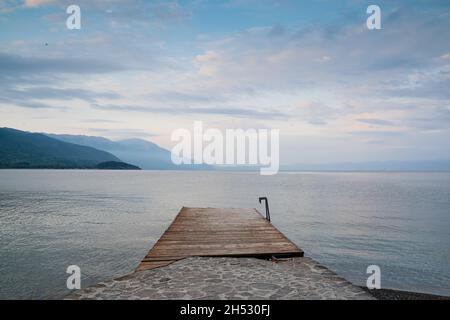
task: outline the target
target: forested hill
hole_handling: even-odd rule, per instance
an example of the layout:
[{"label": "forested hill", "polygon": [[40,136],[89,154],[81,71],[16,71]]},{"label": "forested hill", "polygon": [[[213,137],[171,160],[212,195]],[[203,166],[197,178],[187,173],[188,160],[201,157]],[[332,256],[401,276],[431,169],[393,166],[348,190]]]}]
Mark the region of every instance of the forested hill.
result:
[{"label": "forested hill", "polygon": [[121,160],[109,152],[98,150],[94,148],[61,141],[47,136],[43,134],[27,132],[9,128],[0,128],[0,168],[95,168],[99,163],[111,161],[121,162]]}]

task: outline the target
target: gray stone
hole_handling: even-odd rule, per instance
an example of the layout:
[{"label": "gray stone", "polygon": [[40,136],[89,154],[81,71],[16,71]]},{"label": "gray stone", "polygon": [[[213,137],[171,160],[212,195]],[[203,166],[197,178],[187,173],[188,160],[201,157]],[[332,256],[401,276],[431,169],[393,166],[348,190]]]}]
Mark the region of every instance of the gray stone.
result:
[{"label": "gray stone", "polygon": [[253,258],[193,257],[177,261],[167,266],[156,269],[136,272],[117,279],[84,289],[76,291],[69,295],[66,299],[192,299],[286,299],[374,299],[373,296],[339,276],[310,258],[304,257],[285,259],[274,261]]}]

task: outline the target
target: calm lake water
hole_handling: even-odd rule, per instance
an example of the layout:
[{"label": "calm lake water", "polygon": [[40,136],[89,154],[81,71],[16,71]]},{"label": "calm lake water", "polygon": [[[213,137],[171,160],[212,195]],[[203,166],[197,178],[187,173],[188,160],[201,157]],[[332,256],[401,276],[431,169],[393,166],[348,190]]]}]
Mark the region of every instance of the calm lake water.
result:
[{"label": "calm lake water", "polygon": [[67,266],[75,264],[82,269],[82,287],[130,273],[171,222],[182,206],[227,207],[259,207],[258,196],[268,196],[273,223],[309,255],[356,284],[365,285],[367,265],[380,265],[382,287],[450,295],[450,173],[281,173],[275,176],[261,176],[257,173],[127,171],[37,170],[0,170],[0,299],[19,298],[60,298],[66,294]]}]

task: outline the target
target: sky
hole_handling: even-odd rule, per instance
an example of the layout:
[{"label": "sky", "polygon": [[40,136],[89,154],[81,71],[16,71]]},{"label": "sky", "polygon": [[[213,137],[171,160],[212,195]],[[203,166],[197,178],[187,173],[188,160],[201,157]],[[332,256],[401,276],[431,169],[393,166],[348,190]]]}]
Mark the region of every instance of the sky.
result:
[{"label": "sky", "polygon": [[[358,0],[324,1],[275,0],[179,1],[106,0],[102,1],[0,0],[0,127],[10,127],[28,131],[101,136],[115,140],[134,137],[149,140],[169,149],[176,143],[171,141],[172,131],[181,128],[192,130],[194,121],[203,121],[205,128],[280,129],[280,164],[408,160],[427,160],[450,159],[450,0],[399,1]],[[66,7],[76,3],[81,9],[81,30],[68,30]],[[368,30],[366,9],[373,3],[381,8],[381,30]]]}]

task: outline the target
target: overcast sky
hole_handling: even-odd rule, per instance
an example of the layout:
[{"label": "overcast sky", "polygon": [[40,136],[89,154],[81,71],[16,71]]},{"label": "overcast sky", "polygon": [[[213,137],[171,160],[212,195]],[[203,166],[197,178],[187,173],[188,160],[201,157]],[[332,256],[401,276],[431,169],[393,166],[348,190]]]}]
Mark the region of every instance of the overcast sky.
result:
[{"label": "overcast sky", "polygon": [[[374,1],[350,0],[345,1],[247,0],[213,1],[200,0],[172,2],[164,1],[117,0],[103,1],[0,0],[0,125],[30,131],[93,135],[116,139],[135,137],[150,140],[170,149],[173,144],[170,140],[172,131],[179,128],[192,129],[193,121],[202,120],[206,128],[270,128],[281,129],[281,164],[352,161],[450,159],[450,1]],[[66,25],[66,6],[77,3],[81,8],[81,30],[67,30]],[[378,4],[382,11],[382,30],[368,30],[366,9],[369,4]]]}]

